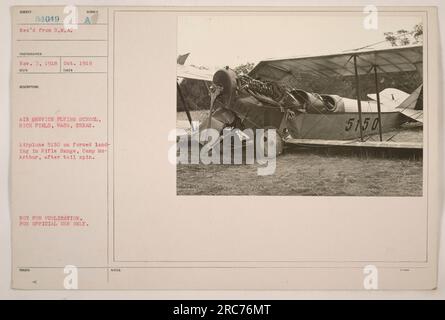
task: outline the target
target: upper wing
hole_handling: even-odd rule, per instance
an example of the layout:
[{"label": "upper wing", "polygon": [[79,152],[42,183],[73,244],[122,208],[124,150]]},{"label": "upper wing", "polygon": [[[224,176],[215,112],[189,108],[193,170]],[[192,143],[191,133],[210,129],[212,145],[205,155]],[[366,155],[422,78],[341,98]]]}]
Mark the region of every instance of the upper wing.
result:
[{"label": "upper wing", "polygon": [[177,64],[177,77],[182,78],[192,79],[199,80],[208,81],[212,81],[213,77],[213,75],[209,70],[201,69],[187,65],[183,65]]},{"label": "upper wing", "polygon": [[286,78],[293,77],[302,73],[312,73],[327,77],[347,76],[351,76],[355,75],[353,56],[357,57],[357,70],[359,75],[367,75],[375,64],[379,73],[408,72],[416,71],[421,73],[423,59],[422,55],[423,51],[422,45],[416,45],[414,46],[408,46],[377,50],[370,50],[354,51],[345,53],[315,56],[296,57],[292,58],[267,60],[259,62],[249,74],[251,77],[272,81],[286,82]]}]

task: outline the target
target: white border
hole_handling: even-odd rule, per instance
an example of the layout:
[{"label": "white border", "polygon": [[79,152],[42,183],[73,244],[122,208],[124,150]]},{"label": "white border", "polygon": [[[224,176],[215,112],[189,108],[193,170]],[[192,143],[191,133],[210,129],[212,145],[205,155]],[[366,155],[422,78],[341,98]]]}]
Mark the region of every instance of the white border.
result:
[{"label": "white border", "polygon": [[[396,298],[409,299],[445,299],[445,246],[441,245],[439,260],[439,276],[438,289],[433,291],[375,291],[371,292],[361,291],[26,291],[10,289],[10,280],[11,260],[10,249],[9,188],[9,173],[10,105],[9,94],[11,39],[11,26],[10,7],[14,5],[61,5],[74,3],[78,5],[105,5],[109,6],[122,5],[128,6],[132,5],[175,6],[187,5],[204,6],[250,6],[293,6],[297,5],[306,6],[365,6],[371,4],[389,6],[434,6],[438,7],[441,48],[445,43],[445,29],[440,23],[445,20],[445,3],[441,0],[403,0],[365,1],[361,0],[349,1],[334,0],[308,1],[274,1],[268,0],[258,1],[241,0],[211,1],[207,0],[167,1],[154,1],[82,0],[70,1],[32,0],[24,1],[2,0],[0,4],[1,15],[0,26],[0,49],[2,53],[0,67],[0,132],[0,259],[0,299],[99,299],[207,299],[352,299],[392,299]],[[441,219],[441,243],[445,244],[445,221]],[[441,91],[445,92],[444,77],[442,71]],[[445,58],[445,51],[442,49],[442,62]],[[442,149],[445,145],[445,136],[443,142]],[[444,169],[442,165],[442,182]]]}]

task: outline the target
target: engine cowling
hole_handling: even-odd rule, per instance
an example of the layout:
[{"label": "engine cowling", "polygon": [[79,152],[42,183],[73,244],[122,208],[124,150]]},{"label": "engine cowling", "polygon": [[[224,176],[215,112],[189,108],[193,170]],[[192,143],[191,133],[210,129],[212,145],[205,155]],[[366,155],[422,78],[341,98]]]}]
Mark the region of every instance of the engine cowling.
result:
[{"label": "engine cowling", "polygon": [[292,90],[291,93],[299,102],[304,110],[308,113],[340,113],[345,112],[345,108],[343,99],[337,95],[331,95],[312,93],[307,92],[303,90],[297,90]]},{"label": "engine cowling", "polygon": [[334,113],[344,113],[345,111],[345,106],[343,98],[337,95],[326,95],[322,94],[321,97],[325,103],[325,105],[327,112]]},{"label": "engine cowling", "polygon": [[303,90],[296,89],[291,91],[291,93],[298,101],[301,105],[304,110],[308,113],[323,113],[325,108],[325,103],[321,97],[320,95],[314,93],[310,93]]}]

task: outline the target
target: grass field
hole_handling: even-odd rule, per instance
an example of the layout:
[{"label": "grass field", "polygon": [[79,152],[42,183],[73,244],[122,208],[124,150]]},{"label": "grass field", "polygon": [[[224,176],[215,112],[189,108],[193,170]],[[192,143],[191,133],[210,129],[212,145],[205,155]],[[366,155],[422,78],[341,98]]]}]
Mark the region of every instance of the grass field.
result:
[{"label": "grass field", "polygon": [[277,158],[277,165],[275,174],[268,176],[257,176],[257,165],[177,165],[177,195],[203,195],[207,194],[214,195],[305,195],[312,196],[316,195],[333,196],[422,196],[422,160],[387,158],[378,158],[361,155],[328,155],[306,150],[293,150]]},{"label": "grass field", "polygon": [[[259,165],[185,165],[181,164],[177,166],[177,195],[284,195],[319,196],[422,196],[422,156],[407,153],[380,151],[325,149],[316,148],[306,149],[294,147],[288,147],[284,155],[277,158],[275,174],[268,176],[257,176],[257,169]],[[422,136],[420,128],[406,130],[397,136],[406,139],[417,139]]]}]

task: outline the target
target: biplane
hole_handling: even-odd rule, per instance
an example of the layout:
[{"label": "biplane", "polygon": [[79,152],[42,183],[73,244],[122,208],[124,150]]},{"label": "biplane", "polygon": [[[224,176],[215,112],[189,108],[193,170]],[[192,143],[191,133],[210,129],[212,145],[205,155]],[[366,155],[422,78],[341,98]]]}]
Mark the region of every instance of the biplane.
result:
[{"label": "biplane", "polygon": [[[415,84],[416,88],[409,94],[395,88],[387,88],[381,91],[379,87],[379,77],[383,74],[418,74],[418,79],[422,79],[423,49],[421,45],[416,45],[379,50],[366,50],[345,52],[337,54],[266,60],[259,62],[247,75],[236,75],[234,71],[227,67],[219,70],[212,76],[210,89],[211,103],[207,117],[201,121],[200,128],[211,128],[221,131],[227,127],[242,129],[275,129],[281,139],[277,144],[277,154],[281,153],[284,144],[323,146],[339,146],[385,148],[422,149],[422,141],[394,141],[383,139],[384,133],[396,130],[406,123],[423,124],[423,86],[421,80]],[[354,81],[355,99],[340,96],[334,93],[319,93],[309,92],[289,85],[294,77],[300,77],[308,72],[337,81],[341,77],[349,77]],[[371,93],[367,94],[367,100],[362,100],[361,82],[363,76],[372,77],[374,87]],[[187,77],[187,75],[178,70],[178,77]]]}]

